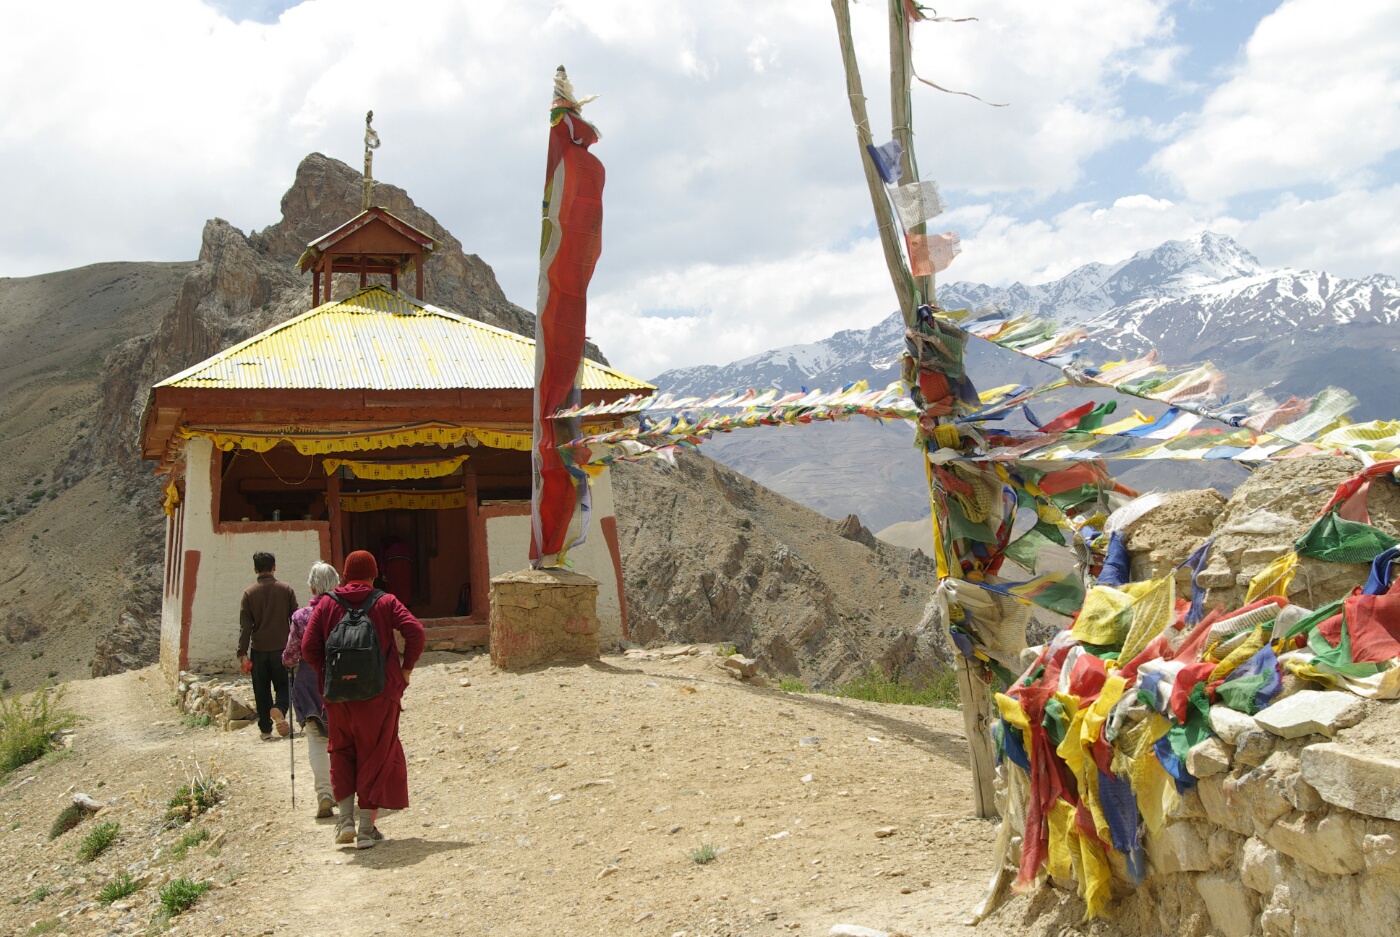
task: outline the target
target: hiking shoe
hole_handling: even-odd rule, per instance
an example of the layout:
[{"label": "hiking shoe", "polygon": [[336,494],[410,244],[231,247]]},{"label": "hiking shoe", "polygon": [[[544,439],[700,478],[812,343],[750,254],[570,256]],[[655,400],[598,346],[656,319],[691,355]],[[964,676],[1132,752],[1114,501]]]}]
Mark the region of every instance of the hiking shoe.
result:
[{"label": "hiking shoe", "polygon": [[335,841],[337,845],[358,845],[354,818],[349,816],[342,816],[337,823],[335,829],[336,836]]},{"label": "hiking shoe", "polygon": [[274,741],[275,737],[272,732],[261,732],[261,740],[265,742]]},{"label": "hiking shoe", "polygon": [[384,835],[375,827],[367,834],[362,833],[358,834],[355,841],[355,845],[357,849],[361,850],[373,848],[379,842],[384,840]]},{"label": "hiking shoe", "polygon": [[321,795],[319,799],[316,815],[317,819],[329,818],[334,816],[334,812],[335,800],[329,795]]}]

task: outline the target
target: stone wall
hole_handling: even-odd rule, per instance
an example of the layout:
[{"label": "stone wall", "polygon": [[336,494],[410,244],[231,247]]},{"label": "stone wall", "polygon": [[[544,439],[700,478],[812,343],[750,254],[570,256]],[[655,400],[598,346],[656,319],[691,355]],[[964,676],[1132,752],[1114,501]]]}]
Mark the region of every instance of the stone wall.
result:
[{"label": "stone wall", "polygon": [[176,688],[176,705],[185,715],[197,718],[207,717],[208,724],[227,731],[235,731],[257,723],[251,683],[247,677],[237,677],[225,674],[209,675],[180,671]]}]

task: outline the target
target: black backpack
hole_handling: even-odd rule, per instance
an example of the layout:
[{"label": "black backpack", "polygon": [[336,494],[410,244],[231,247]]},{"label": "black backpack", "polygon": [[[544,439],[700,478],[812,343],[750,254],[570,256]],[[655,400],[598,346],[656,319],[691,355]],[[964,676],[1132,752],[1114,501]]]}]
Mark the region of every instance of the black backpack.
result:
[{"label": "black backpack", "polygon": [[383,691],[385,684],[385,656],[381,648],[377,629],[369,616],[369,611],[385,592],[375,588],[359,608],[353,607],[335,593],[330,593],[331,598],[344,609],[345,613],[326,639],[323,697],[326,702],[345,702],[371,699]]}]

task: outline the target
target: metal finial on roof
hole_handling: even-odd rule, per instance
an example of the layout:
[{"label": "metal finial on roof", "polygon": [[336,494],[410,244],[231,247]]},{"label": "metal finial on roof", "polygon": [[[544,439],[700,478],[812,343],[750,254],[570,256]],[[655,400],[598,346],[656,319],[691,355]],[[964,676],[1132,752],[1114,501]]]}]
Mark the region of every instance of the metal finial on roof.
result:
[{"label": "metal finial on roof", "polygon": [[381,146],[378,134],[372,127],[373,110],[367,112],[365,123],[365,146],[363,192],[363,209],[368,210],[371,205],[371,194],[374,183],[372,176],[372,167],[373,151]]}]

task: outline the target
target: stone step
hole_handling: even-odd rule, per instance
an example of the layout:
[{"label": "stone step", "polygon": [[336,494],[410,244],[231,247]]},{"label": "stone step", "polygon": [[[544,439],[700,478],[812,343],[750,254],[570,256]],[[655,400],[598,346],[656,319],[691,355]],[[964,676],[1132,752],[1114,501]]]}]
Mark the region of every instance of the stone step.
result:
[{"label": "stone step", "polygon": [[466,623],[469,619],[460,619],[463,624],[425,624],[426,647],[430,650],[464,650],[475,647],[484,647],[488,645],[489,637],[489,626],[485,624]]}]

